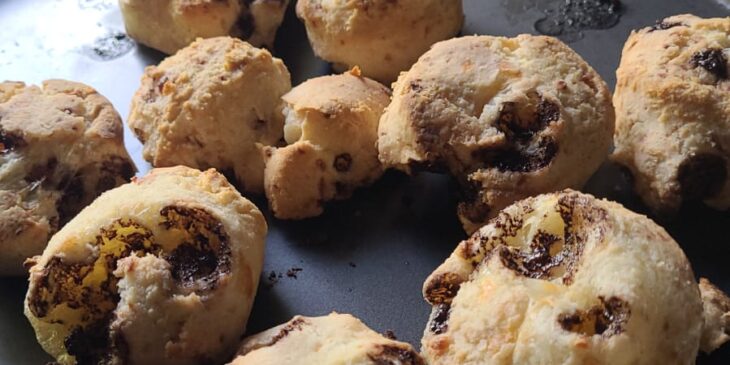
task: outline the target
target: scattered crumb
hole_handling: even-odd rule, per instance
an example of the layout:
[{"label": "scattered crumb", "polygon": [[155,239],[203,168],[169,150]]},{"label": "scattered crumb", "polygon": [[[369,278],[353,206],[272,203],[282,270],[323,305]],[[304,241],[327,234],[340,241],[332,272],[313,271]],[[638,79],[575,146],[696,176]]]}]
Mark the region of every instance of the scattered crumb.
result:
[{"label": "scattered crumb", "polygon": [[297,279],[297,274],[302,271],[303,271],[303,269],[298,267],[292,267],[291,269],[287,270],[286,275],[291,278]]}]

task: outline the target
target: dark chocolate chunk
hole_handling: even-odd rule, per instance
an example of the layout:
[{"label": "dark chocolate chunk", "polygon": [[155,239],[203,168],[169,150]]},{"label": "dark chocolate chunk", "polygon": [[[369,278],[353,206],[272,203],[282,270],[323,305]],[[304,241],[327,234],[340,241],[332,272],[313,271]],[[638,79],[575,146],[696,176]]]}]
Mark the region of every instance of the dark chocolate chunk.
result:
[{"label": "dark chocolate chunk", "polygon": [[454,273],[443,273],[438,275],[428,282],[428,286],[425,290],[425,299],[431,304],[450,303],[453,298],[455,297],[459,290],[463,279],[458,275]]},{"label": "dark chocolate chunk", "polygon": [[350,154],[348,153],[344,153],[337,155],[334,161],[333,166],[337,171],[343,173],[349,171],[351,167],[352,163],[352,158]]},{"label": "dark chocolate chunk", "polygon": [[448,321],[450,313],[450,304],[445,303],[434,306],[431,318],[429,322],[429,329],[432,333],[436,334],[440,334],[445,333],[448,329]]},{"label": "dark chocolate chunk", "polygon": [[11,132],[6,131],[0,128],[0,154],[4,154],[27,146],[27,142],[21,136]]},{"label": "dark chocolate chunk", "polygon": [[159,212],[166,219],[160,224],[167,229],[176,229],[184,232],[185,236],[182,243],[172,252],[164,257],[172,266],[172,276],[185,287],[201,290],[209,290],[215,288],[219,277],[230,271],[230,257],[231,253],[228,236],[223,227],[222,223],[202,208],[192,208],[180,206],[167,206]]},{"label": "dark chocolate chunk", "polygon": [[296,318],[290,322],[285,325],[265,346],[272,346],[289,335],[292,332],[297,331],[301,331],[304,326],[310,324],[304,320],[306,319],[300,318]]},{"label": "dark chocolate chunk", "polygon": [[600,303],[587,311],[579,310],[574,313],[559,315],[557,319],[562,328],[566,331],[578,333],[589,336],[597,335],[608,337],[621,334],[625,331],[625,326],[630,317],[631,311],[627,302],[620,298],[612,296],[607,299],[603,296],[599,296]]},{"label": "dark chocolate chunk", "polygon": [[412,349],[405,347],[405,345],[401,346],[395,345],[376,345],[376,349],[368,354],[368,358],[376,365],[425,365],[424,360]]},{"label": "dark chocolate chunk", "polygon": [[649,27],[648,32],[652,32],[660,30],[665,30],[679,26],[684,26],[684,24],[677,22],[667,22],[664,20],[660,21],[657,21],[653,26]]},{"label": "dark chocolate chunk", "polygon": [[678,170],[677,177],[679,184],[680,194],[684,200],[689,201],[705,199],[713,196],[720,192],[725,183],[727,176],[727,163],[721,156],[713,154],[704,153],[695,155],[681,163]]},{"label": "dark chocolate chunk", "polygon": [[728,79],[728,63],[722,49],[710,48],[693,54],[690,62],[693,67],[702,67],[719,79]]}]

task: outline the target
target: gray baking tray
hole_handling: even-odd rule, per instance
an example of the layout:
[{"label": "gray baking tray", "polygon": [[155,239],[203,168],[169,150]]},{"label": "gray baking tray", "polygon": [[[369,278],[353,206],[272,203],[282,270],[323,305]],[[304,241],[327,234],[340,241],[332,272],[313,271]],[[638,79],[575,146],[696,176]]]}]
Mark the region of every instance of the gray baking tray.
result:
[{"label": "gray baking tray", "polygon": [[[446,177],[424,173],[415,177],[389,172],[371,187],[358,191],[351,200],[329,205],[323,217],[298,222],[286,222],[273,219],[266,210],[265,200],[257,196],[252,198],[266,213],[270,228],[261,283],[247,332],[253,333],[283,322],[297,314],[322,315],[334,311],[352,313],[379,332],[393,331],[398,338],[418,346],[431,308],[421,298],[421,285],[428,274],[442,262],[465,236],[455,216],[455,185]],[[125,118],[144,67],[161,61],[163,54],[125,41],[122,20],[115,0],[0,0],[0,80],[15,80],[36,83],[49,78],[64,78],[89,84],[108,97]],[[625,0],[617,23],[612,28],[562,35],[613,87],[622,45],[631,30],[649,25],[666,16],[687,12],[706,17],[730,16],[726,0]],[[730,239],[725,229],[730,228],[730,214],[714,212],[699,206],[691,206],[684,209],[676,220],[662,223],[686,251],[698,276],[707,276],[726,291],[730,291]],[[535,24],[561,0],[464,0],[466,20],[462,33],[512,36],[522,33],[536,33]],[[36,343],[32,330],[22,314],[22,301],[26,288],[25,278],[0,279],[0,364],[42,364],[50,360]],[[308,78],[330,72],[328,65],[314,57],[301,24],[290,10],[278,35],[275,52],[289,67],[295,85]],[[629,190],[617,168],[606,163],[583,190],[598,196],[616,200],[637,211],[646,211]],[[150,168],[141,158],[141,145],[125,130],[126,144],[142,174]],[[698,364],[730,364],[730,345],[709,356],[699,355]]]}]

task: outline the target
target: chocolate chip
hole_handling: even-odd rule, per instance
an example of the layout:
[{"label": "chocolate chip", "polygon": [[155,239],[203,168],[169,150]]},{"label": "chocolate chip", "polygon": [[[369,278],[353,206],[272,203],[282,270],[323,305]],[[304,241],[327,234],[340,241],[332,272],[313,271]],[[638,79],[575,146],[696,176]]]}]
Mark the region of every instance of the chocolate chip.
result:
[{"label": "chocolate chip", "polygon": [[112,355],[110,349],[113,345],[109,335],[109,330],[110,318],[106,318],[90,324],[85,327],[76,327],[64,341],[64,345],[69,354],[73,356],[78,364],[110,364]]},{"label": "chocolate chip", "polygon": [[679,183],[681,196],[685,201],[699,200],[711,197],[720,192],[725,183],[727,176],[727,163],[721,156],[713,154],[703,153],[692,156],[680,164],[677,175],[677,179]]},{"label": "chocolate chip", "polygon": [[539,170],[549,165],[557,154],[558,150],[558,145],[551,137],[545,137],[532,141],[519,141],[505,148],[499,149],[490,148],[475,151],[472,156],[481,161],[488,167],[496,168],[501,171],[518,172],[526,173]]},{"label": "chocolate chip", "polygon": [[694,53],[690,61],[693,67],[701,67],[708,71],[719,79],[728,79],[727,66],[727,60],[722,49],[712,48]]},{"label": "chocolate chip", "polygon": [[448,329],[448,321],[450,313],[450,303],[442,303],[434,306],[430,321],[429,322],[429,329],[432,333],[436,334],[440,334],[445,333]]},{"label": "chocolate chip", "polygon": [[248,8],[244,10],[237,20],[234,26],[235,26],[238,32],[233,32],[239,34],[241,38],[246,39],[250,37],[253,33],[255,29],[255,20],[251,13]]},{"label": "chocolate chip", "polygon": [[183,242],[169,254],[164,257],[171,265],[172,276],[184,287],[200,290],[209,290],[215,288],[219,277],[226,273],[230,272],[230,257],[231,253],[228,236],[223,227],[222,223],[202,208],[192,208],[180,206],[166,206],[159,212],[165,219],[160,225],[169,230],[180,230],[183,234]]},{"label": "chocolate chip", "polygon": [[28,182],[42,181],[47,180],[52,178],[55,172],[58,165],[58,160],[54,157],[52,157],[43,164],[38,165],[34,165],[24,179]]},{"label": "chocolate chip", "polygon": [[502,246],[499,251],[500,260],[504,266],[513,270],[524,276],[537,279],[548,279],[552,278],[552,270],[562,265],[568,258],[569,253],[563,252],[562,248],[559,253],[552,255],[551,252],[554,245],[558,245],[563,243],[561,238],[538,229],[531,243],[529,251],[517,250],[513,250],[506,246]]},{"label": "chocolate chip", "polygon": [[573,313],[567,314],[560,314],[557,319],[561,327],[566,331],[577,333],[589,336],[597,335],[608,337],[620,334],[625,331],[625,326],[629,319],[631,312],[628,303],[623,299],[613,296],[607,299],[603,296],[599,296],[600,303],[587,311],[579,310]]},{"label": "chocolate chip", "polygon": [[374,351],[368,353],[368,358],[372,361],[374,365],[424,365],[425,363],[423,359],[413,350],[404,345],[400,346],[394,344],[392,345],[377,345]]},{"label": "chocolate chip", "polygon": [[452,299],[456,296],[460,288],[460,284],[464,281],[458,274],[452,273],[440,273],[428,282],[428,286],[424,289],[425,299],[431,304],[450,303]]},{"label": "chocolate chip", "polygon": [[131,179],[134,175],[136,170],[133,164],[127,159],[117,156],[113,156],[102,162],[99,169],[100,173],[99,181],[97,181],[96,192],[98,194],[111,189]]},{"label": "chocolate chip", "polygon": [[8,153],[20,148],[27,146],[27,143],[21,136],[11,132],[6,131],[0,128],[0,153],[3,154]]},{"label": "chocolate chip", "polygon": [[530,118],[522,119],[518,110],[518,105],[513,102],[506,102],[501,105],[499,115],[495,125],[506,136],[507,144],[498,148],[492,146],[472,152],[472,157],[482,162],[488,167],[494,167],[501,171],[528,172],[536,171],[549,165],[557,153],[558,145],[551,137],[538,134],[552,123],[558,122],[560,117],[560,109],[558,105],[537,95],[540,99],[535,110]]},{"label": "chocolate chip", "polygon": [[292,332],[297,331],[301,331],[304,326],[310,324],[304,320],[306,319],[300,318],[296,318],[288,323],[283,327],[281,329],[265,346],[271,346],[275,344],[286,337]]},{"label": "chocolate chip", "polygon": [[649,32],[653,32],[659,30],[666,30],[674,27],[681,26],[685,26],[685,25],[679,22],[667,22],[664,20],[660,21],[657,21],[653,26],[649,27],[648,33]]},{"label": "chocolate chip", "polygon": [[337,171],[343,173],[349,171],[351,167],[352,162],[352,158],[350,154],[348,153],[344,153],[337,155],[334,161],[333,166]]}]

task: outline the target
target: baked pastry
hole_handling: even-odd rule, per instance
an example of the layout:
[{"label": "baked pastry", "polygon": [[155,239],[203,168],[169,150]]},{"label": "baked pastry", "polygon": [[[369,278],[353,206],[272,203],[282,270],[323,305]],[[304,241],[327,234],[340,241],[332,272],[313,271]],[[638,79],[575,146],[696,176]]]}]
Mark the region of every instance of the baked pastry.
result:
[{"label": "baked pastry", "polygon": [[277,31],[283,20],[289,0],[118,0],[128,35],[143,44],[169,54],[172,54],[188,45],[199,37],[206,38],[228,35],[243,38],[255,46],[265,46],[272,48]]},{"label": "baked pastry", "polygon": [[690,15],[679,15],[665,19],[653,26],[632,32],[624,47],[620,65],[617,71],[617,83],[614,99],[616,110],[615,150],[611,158],[626,168],[631,175],[635,191],[654,212],[662,216],[673,216],[686,201],[701,201],[718,210],[730,209],[730,77],[730,18],[703,19]]},{"label": "baked pastry", "polygon": [[25,312],[42,347],[61,364],[183,364],[220,363],[233,353],[244,331],[257,287],[262,265],[266,223],[260,211],[233,188],[222,175],[211,169],[205,172],[180,166],[171,168],[153,169],[148,175],[103,194],[71,221],[52,238],[42,256],[35,258],[30,271],[30,283],[25,302]]},{"label": "baked pastry", "polygon": [[514,38],[483,36],[468,36],[437,43],[406,73],[394,84],[393,99],[380,121],[378,142],[380,159],[386,167],[393,167],[411,173],[418,170],[448,171],[462,186],[463,201],[458,208],[459,217],[468,233],[472,233],[503,208],[519,199],[560,189],[581,187],[598,168],[609,152],[614,126],[614,114],[609,90],[600,76],[573,51],[557,39],[543,36],[520,35]]},{"label": "baked pastry", "polygon": [[299,219],[316,216],[322,213],[324,201],[348,198],[356,187],[370,184],[382,175],[383,170],[379,161],[376,145],[379,118],[390,99],[390,91],[381,84],[361,76],[359,70],[355,69],[347,73],[310,79],[283,96],[285,118],[284,135],[289,146],[279,148],[269,147],[266,152],[265,191],[274,215],[281,219]]},{"label": "baked pastry", "polygon": [[[503,210],[496,218],[458,246],[451,256],[427,278],[423,288],[424,297],[434,307],[422,341],[422,352],[430,364],[694,364],[699,346],[712,343],[714,348],[728,339],[706,328],[718,329],[719,324],[704,320],[702,297],[690,265],[681,249],[663,229],[646,217],[633,213],[618,204],[573,191],[568,190],[523,200]],[[727,308],[717,310],[728,317]]]},{"label": "baked pastry", "polygon": [[41,253],[49,239],[56,231],[101,193],[128,181],[137,170],[124,147],[121,118],[109,101],[89,86],[65,80],[47,80],[40,86],[28,86],[20,82],[0,82],[0,276],[25,274],[22,264],[25,259]]},{"label": "baked pastry", "polygon": [[364,75],[384,83],[389,83],[396,79],[401,71],[406,71],[433,43],[450,38],[460,31],[464,19],[461,0],[379,0],[359,1],[299,0],[296,4],[296,13],[305,25],[309,40],[316,55],[333,64],[334,68],[340,72],[359,65]]},{"label": "baked pastry", "polygon": [[238,355],[230,364],[235,365],[276,365],[280,364],[319,365],[334,365],[338,364],[365,365],[397,364],[402,365],[425,365],[424,361],[416,351],[408,344],[389,339],[371,330],[359,320],[351,315],[333,313],[322,317],[310,317],[296,316],[289,322],[248,338],[244,340]]},{"label": "baked pastry", "polygon": [[707,353],[714,351],[730,339],[730,298],[718,288],[704,278],[700,278],[699,284],[704,310],[704,320],[705,324],[700,346],[701,350]]},{"label": "baked pastry", "polygon": [[290,75],[282,61],[271,56],[268,51],[255,48],[240,40],[228,37],[198,40],[175,55],[167,58],[158,65],[146,68],[140,86],[132,101],[128,124],[144,145],[143,156],[155,167],[184,165],[200,169],[215,168],[223,173],[242,190],[253,192],[263,192],[263,177],[264,163],[259,144],[270,145],[278,143],[282,137],[284,120],[280,97],[291,89]]}]

